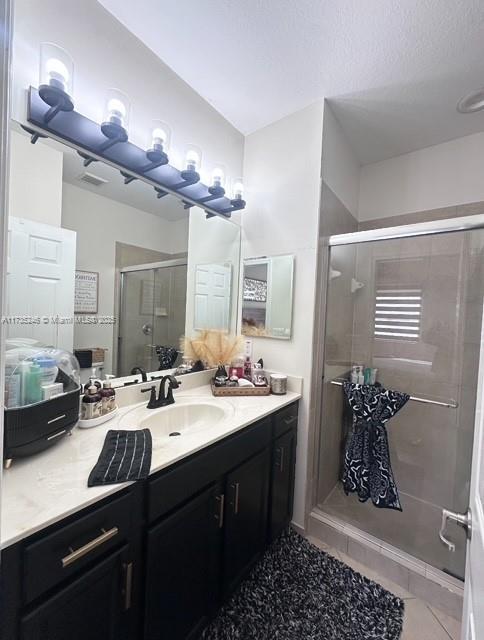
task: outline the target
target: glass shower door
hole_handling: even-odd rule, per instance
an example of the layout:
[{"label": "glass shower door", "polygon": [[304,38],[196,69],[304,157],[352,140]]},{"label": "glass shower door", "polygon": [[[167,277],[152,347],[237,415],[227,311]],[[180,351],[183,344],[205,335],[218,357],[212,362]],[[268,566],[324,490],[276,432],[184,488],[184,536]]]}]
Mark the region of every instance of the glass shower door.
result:
[{"label": "glass shower door", "polygon": [[[464,577],[465,533],[460,527],[449,525],[448,532],[457,544],[453,554],[440,542],[438,537],[443,507],[458,512],[467,511],[482,307],[484,231],[470,231],[337,246],[331,247],[326,319],[324,379],[318,488],[318,505],[321,510],[455,576]],[[438,403],[410,400],[387,425],[392,466],[403,507],[403,512],[373,507],[370,500],[361,504],[355,494],[345,495],[341,482],[344,448],[351,429],[351,413],[341,387],[333,383],[348,378],[353,363],[378,369],[377,379],[385,387]]]},{"label": "glass shower door", "polygon": [[[162,267],[155,270],[154,275],[155,298],[154,307],[153,342],[156,350],[180,350],[180,341],[185,332],[187,277],[187,264],[175,265],[177,266]],[[161,365],[157,358],[156,369]],[[176,364],[175,360],[172,366]]]},{"label": "glass shower door", "polygon": [[156,350],[153,343],[153,336],[155,321],[155,307],[156,293],[155,270],[150,269],[125,272],[122,275],[119,337],[118,335],[118,375],[122,376],[129,375],[133,367],[140,366],[146,371],[152,371],[158,369]]}]

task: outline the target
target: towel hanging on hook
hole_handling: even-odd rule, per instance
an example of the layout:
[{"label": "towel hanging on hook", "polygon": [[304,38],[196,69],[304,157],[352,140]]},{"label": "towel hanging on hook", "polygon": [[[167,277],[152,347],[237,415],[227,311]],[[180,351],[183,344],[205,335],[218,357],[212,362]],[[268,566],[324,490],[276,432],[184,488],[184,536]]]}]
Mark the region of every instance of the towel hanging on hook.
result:
[{"label": "towel hanging on hook", "polygon": [[353,413],[352,431],[347,441],[344,460],[343,487],[346,494],[356,492],[361,503],[371,499],[375,507],[402,510],[401,505],[391,466],[387,432],[385,425],[406,403],[411,397],[407,394],[371,385],[360,385],[344,381],[343,388]]}]

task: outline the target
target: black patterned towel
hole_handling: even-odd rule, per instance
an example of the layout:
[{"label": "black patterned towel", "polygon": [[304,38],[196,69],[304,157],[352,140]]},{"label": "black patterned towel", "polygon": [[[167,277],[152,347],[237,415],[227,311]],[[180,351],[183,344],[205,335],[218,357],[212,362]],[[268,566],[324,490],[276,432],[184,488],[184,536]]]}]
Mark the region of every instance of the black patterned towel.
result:
[{"label": "black patterned towel", "polygon": [[106,436],[102,450],[98,460],[91,472],[88,479],[88,487],[146,479],[150,472],[152,452],[152,438],[149,429],[131,431],[119,430],[109,430]]}]

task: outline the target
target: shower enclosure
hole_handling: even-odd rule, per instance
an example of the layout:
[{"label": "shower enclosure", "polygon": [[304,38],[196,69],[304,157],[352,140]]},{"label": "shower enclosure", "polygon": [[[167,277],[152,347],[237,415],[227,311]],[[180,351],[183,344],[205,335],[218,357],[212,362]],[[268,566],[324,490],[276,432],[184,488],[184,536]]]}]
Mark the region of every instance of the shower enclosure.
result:
[{"label": "shower enclosure", "polygon": [[[324,368],[317,492],[317,508],[337,521],[345,523],[456,577],[464,578],[466,532],[461,527],[449,525],[448,534],[457,545],[454,553],[438,540],[443,508],[465,513],[468,505],[483,296],[484,244],[483,216],[475,216],[465,227],[464,220],[448,221],[435,233],[436,223],[400,227],[398,232],[389,229],[330,237],[324,349]],[[345,495],[340,483],[345,443],[351,428],[351,413],[340,382],[349,378],[351,367],[355,363],[378,369],[377,379],[384,387],[410,394],[412,398],[387,425],[392,466],[403,507],[403,512],[375,508],[370,501],[361,504],[355,494]]]},{"label": "shower enclosure", "polygon": [[180,259],[139,266],[123,268],[120,274],[120,303],[118,343],[118,376],[129,375],[133,366],[141,366],[147,371],[156,371],[160,368],[159,353],[161,347],[169,347],[179,349],[180,339],[185,333],[187,276],[187,259]]}]

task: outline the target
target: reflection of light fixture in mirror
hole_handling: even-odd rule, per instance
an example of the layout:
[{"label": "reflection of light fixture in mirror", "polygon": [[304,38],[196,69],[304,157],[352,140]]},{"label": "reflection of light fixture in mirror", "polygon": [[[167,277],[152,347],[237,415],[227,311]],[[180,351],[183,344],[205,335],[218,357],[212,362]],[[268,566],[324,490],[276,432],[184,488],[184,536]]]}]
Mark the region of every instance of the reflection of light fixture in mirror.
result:
[{"label": "reflection of light fixture in mirror", "polygon": [[73,111],[74,105],[71,97],[73,86],[73,69],[74,67],[72,59],[65,50],[52,43],[45,42],[41,44],[40,55],[39,94],[43,101],[51,107],[44,116],[44,121],[46,125],[55,115],[61,111]]},{"label": "reflection of light fixture in mirror", "polygon": [[244,208],[246,204],[243,198],[244,192],[244,187],[242,178],[236,178],[233,183],[232,195],[231,204],[234,209],[240,209]]},{"label": "reflection of light fixture in mirror", "polygon": [[465,114],[470,113],[474,113],[479,111],[484,110],[484,87],[480,89],[472,92],[464,97],[458,102],[457,107],[457,111]]},{"label": "reflection of light fixture in mirror", "polygon": [[191,184],[197,183],[200,179],[199,171],[201,163],[201,150],[197,147],[193,145],[189,145],[186,149],[185,156],[185,169],[181,171],[181,176],[184,181]]},{"label": "reflection of light fixture in mirror", "polygon": [[219,164],[212,172],[211,179],[211,183],[208,189],[209,193],[213,196],[218,197],[223,197],[225,194],[225,190],[224,186],[225,182],[225,170],[223,166]]},{"label": "reflection of light fixture in mirror", "polygon": [[165,123],[159,120],[154,120],[150,129],[149,142],[148,141],[149,147],[146,153],[148,159],[152,164],[151,169],[168,163],[167,151],[169,147],[171,132],[169,126]]},{"label": "reflection of light fixture in mirror", "polygon": [[126,142],[128,138],[127,130],[129,119],[129,113],[130,105],[128,97],[122,92],[116,89],[109,89],[106,96],[103,120],[101,127],[101,132],[109,139],[101,146],[101,151],[105,151],[110,147],[119,142]]}]

